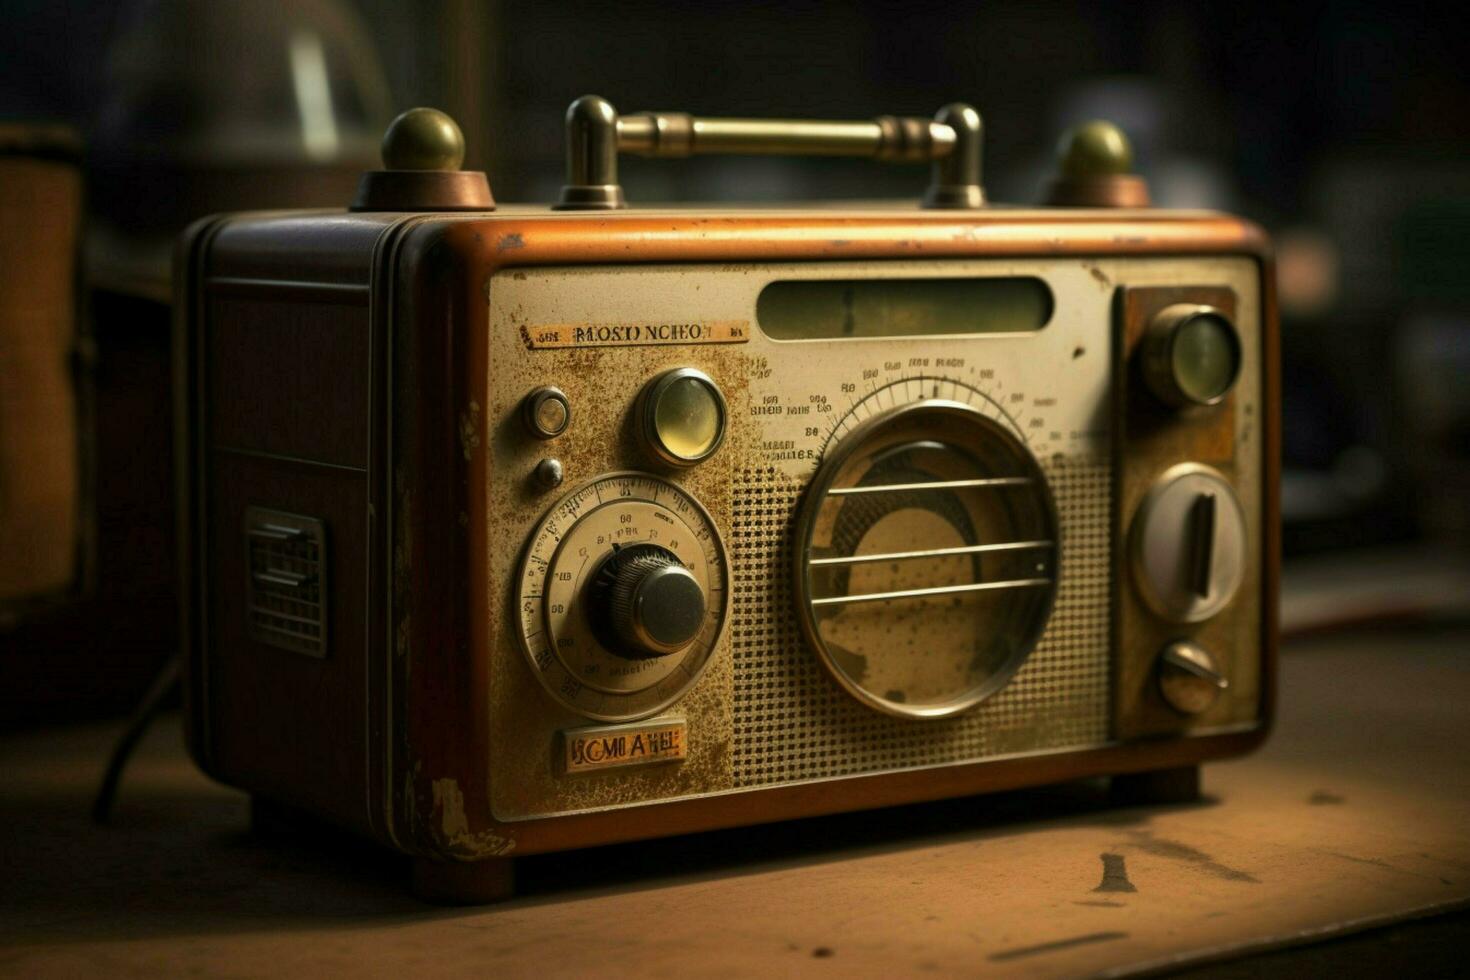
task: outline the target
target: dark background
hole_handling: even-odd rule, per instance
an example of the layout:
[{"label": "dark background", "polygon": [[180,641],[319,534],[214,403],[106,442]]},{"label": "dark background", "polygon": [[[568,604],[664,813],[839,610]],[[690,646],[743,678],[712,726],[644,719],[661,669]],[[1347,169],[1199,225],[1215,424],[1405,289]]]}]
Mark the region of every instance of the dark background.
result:
[{"label": "dark background", "polygon": [[[466,131],[470,166],[486,168],[499,201],[551,201],[562,182],[562,112],[575,96],[596,92],[624,111],[671,109],[714,115],[862,118],[881,113],[928,114],[953,99],[975,104],[986,120],[986,185],[994,201],[1036,202],[1057,138],[1071,123],[1109,117],[1129,131],[1158,205],[1231,209],[1263,223],[1278,241],[1283,316],[1286,546],[1291,557],[1348,555],[1336,565],[1372,569],[1383,546],[1409,567],[1462,562],[1470,518],[1470,50],[1454,11],[1358,3],[1260,5],[1196,0],[1110,4],[1071,2],[765,4],[716,2],[472,2],[468,0],[178,0],[108,4],[0,0],[0,119],[65,121],[81,133],[89,207],[81,274],[97,346],[98,479],[93,503],[101,517],[90,605],[0,633],[0,653],[12,678],[0,716],[15,724],[73,713],[118,711],[132,701],[173,642],[168,368],[168,248],[190,218],[243,207],[345,206],[361,168],[376,166],[377,134],[396,111],[421,103],[446,108]],[[630,202],[917,197],[924,174],[857,161],[707,158],[684,162],[627,160],[621,171]],[[302,106],[304,71],[327,96],[330,139]],[[48,701],[35,692],[47,684],[64,691]]]}]

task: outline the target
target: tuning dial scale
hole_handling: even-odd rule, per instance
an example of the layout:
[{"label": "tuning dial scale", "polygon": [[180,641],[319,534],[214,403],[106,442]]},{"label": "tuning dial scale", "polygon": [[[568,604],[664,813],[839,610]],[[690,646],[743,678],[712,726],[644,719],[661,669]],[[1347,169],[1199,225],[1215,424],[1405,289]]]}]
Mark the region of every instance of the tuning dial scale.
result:
[{"label": "tuning dial scale", "polygon": [[710,516],[694,498],[673,483],[640,473],[613,473],[598,478],[562,498],[534,529],[520,568],[517,610],[524,651],[536,676],[551,697],[577,713],[596,720],[626,721],[651,715],[679,698],[698,678],[714,653],[728,616],[727,561],[723,543]]}]

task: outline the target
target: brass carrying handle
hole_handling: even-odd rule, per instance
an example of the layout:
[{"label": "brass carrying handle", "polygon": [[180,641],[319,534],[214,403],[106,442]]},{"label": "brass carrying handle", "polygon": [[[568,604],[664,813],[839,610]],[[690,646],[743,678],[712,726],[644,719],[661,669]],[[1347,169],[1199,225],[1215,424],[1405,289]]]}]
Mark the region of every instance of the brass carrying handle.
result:
[{"label": "brass carrying handle", "polygon": [[557,209],[611,210],[627,207],[617,176],[617,158],[619,151],[647,157],[680,158],[703,154],[852,156],[891,162],[933,162],[933,176],[923,203],[928,208],[979,208],[986,202],[981,181],[982,120],[973,107],[959,102],[947,105],[931,120],[915,117],[881,116],[869,121],[824,121],[709,118],[680,113],[642,113],[620,116],[606,99],[588,95],[573,101],[566,114],[567,178]]}]

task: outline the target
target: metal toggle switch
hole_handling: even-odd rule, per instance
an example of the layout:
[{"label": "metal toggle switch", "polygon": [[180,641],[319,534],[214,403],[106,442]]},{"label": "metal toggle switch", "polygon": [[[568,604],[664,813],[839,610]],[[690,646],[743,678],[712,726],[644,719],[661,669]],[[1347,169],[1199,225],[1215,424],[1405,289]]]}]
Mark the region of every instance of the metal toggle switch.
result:
[{"label": "metal toggle switch", "polygon": [[1158,675],[1161,694],[1171,707],[1184,714],[1195,715],[1206,712],[1229,685],[1214,657],[1207,650],[1194,643],[1179,641],[1166,646],[1159,657]]}]

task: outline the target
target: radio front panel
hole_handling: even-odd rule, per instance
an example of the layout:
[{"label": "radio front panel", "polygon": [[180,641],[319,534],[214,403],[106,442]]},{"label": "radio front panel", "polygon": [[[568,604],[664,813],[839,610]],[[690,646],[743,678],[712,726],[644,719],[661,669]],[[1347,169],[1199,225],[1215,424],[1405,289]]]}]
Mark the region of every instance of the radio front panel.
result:
[{"label": "radio front panel", "polygon": [[[1253,727],[1261,717],[1262,403],[1260,266],[1251,258],[1078,258],[532,267],[501,270],[490,279],[486,400],[462,420],[462,439],[486,438],[486,576],[489,598],[488,780],[493,817],[503,822],[890,772],[1095,748],[1144,735],[1216,733]],[[1229,362],[1238,376],[1223,401],[1163,411],[1134,354],[1163,310],[1179,318],[1176,368],[1186,396],[1211,401],[1211,366]],[[1189,545],[1178,553],[1153,546],[1155,524]],[[1211,317],[1234,321],[1236,350]]]},{"label": "radio front panel", "polygon": [[[1106,776],[1130,799],[1197,798],[1200,763],[1252,751],[1267,736],[1274,704],[1279,543],[1279,377],[1272,259],[1262,229],[1224,213],[1154,209],[1123,132],[1099,121],[1068,133],[1039,207],[990,207],[983,180],[980,115],[954,102],[930,118],[883,116],[861,121],[713,119],[680,113],[624,113],[589,95],[566,113],[567,174],[554,204],[497,205],[485,173],[461,170],[464,145],[452,118],[422,107],[396,118],[348,210],[215,216],[194,225],[179,250],[178,413],[188,742],[202,769],[249,794],[265,817],[298,810],[411,855],[419,893],[458,900],[506,898],[521,855]],[[800,153],[929,165],[922,207],[628,208],[616,164],[625,155]]]}]

